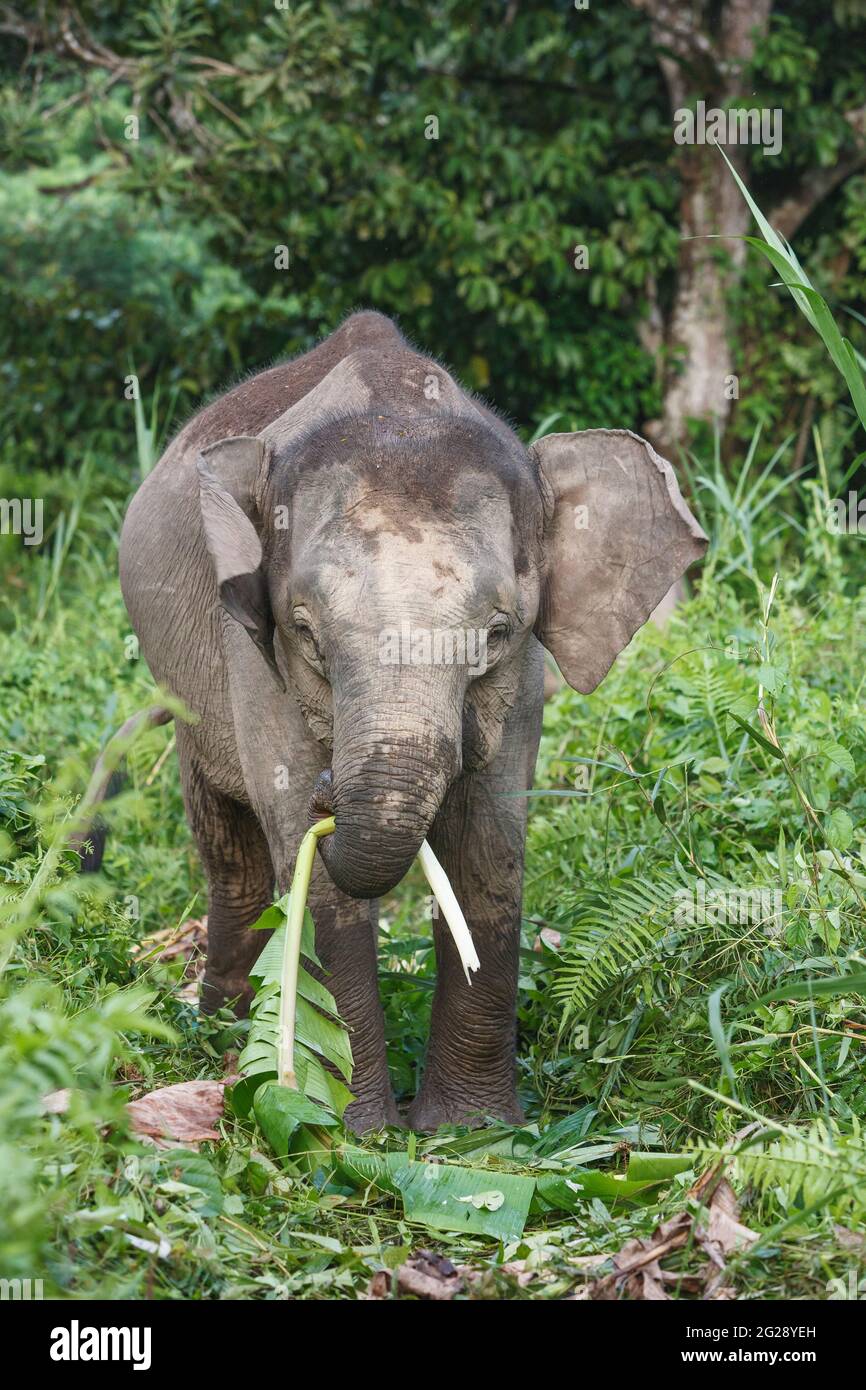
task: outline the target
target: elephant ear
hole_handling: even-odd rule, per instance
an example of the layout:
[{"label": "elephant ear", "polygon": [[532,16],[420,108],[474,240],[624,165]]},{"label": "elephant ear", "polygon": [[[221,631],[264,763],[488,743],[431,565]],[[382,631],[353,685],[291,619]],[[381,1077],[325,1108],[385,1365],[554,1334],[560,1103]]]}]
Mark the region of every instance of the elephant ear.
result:
[{"label": "elephant ear", "polygon": [[645,440],[626,430],[590,430],[578,433],[549,435],[534,444],[532,452],[553,499],[553,513],[546,532],[546,580],[535,634],[552,653],[570,686],[586,694],[594,690],[619,654],[673,584],[705,550],[708,540],[683,500],[671,467]]},{"label": "elephant ear", "polygon": [[256,525],[258,519],[254,491],[264,460],[264,444],[256,438],[240,436],[222,440],[200,451],[197,463],[200,487],[200,502],[205,541],[213,561],[221,604],[231,617],[243,625],[281,682],[274,651],[274,624],[263,565],[263,551]]}]

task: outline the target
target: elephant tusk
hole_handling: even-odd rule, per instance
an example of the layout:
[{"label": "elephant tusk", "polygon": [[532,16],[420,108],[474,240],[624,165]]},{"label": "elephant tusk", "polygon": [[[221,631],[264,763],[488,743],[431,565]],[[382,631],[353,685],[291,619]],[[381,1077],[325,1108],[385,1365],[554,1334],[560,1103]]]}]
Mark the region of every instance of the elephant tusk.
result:
[{"label": "elephant tusk", "polygon": [[470,971],[477,971],[480,967],[480,961],[475,948],[468,925],[445,872],[428,843],[424,840],[419,851],[418,858],[429,885],[450,930],[463,967],[467,982],[471,986]]}]

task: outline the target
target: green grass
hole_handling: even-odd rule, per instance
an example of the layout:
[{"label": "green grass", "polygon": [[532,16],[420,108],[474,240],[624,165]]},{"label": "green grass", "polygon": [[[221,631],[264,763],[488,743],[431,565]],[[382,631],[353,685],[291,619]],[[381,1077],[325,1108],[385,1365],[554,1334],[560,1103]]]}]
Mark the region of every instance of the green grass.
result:
[{"label": "green grass", "polygon": [[[813,482],[772,497],[773,479],[724,478],[718,463],[695,467],[696,506],[713,541],[701,589],[662,632],[647,626],[591,698],[565,690],[548,706],[528,843],[518,1073],[531,1131],[515,1148],[508,1132],[418,1142],[417,1153],[470,1154],[472,1165],[527,1172],[540,1155],[618,1173],[628,1147],[693,1153],[692,1169],[658,1188],[649,1204],[630,1208],[594,1197],[563,1213],[531,1217],[522,1241],[446,1235],[407,1221],[399,1200],[367,1190],[327,1189],[296,1165],[275,1161],[253,1121],[225,1116],[221,1140],[196,1152],[158,1151],[128,1133],[123,1102],[160,1084],[227,1075],[248,1027],[227,1016],[205,1020],[182,995],[181,964],[134,956],[139,940],[205,911],[204,884],[184,819],[167,727],[148,732],[130,753],[130,788],[114,803],[103,875],[82,880],[66,854],[23,922],[14,915],[62,821],[74,808],[104,738],[151,696],[151,679],[135,652],[116,579],[116,543],[123,506],[134,481],[96,462],[27,484],[45,498],[46,542],[36,550],[1,541],[6,600],[0,624],[0,846],[6,883],[0,927],[12,951],[0,995],[0,1275],[40,1278],[60,1296],[191,1298],[357,1297],[375,1271],[396,1266],[411,1248],[432,1246],[482,1272],[474,1297],[556,1298],[585,1283],[584,1257],[609,1254],[682,1208],[690,1179],[755,1116],[762,1126],[731,1165],[745,1220],[763,1239],[731,1271],[739,1295],[766,1298],[826,1297],[830,1280],[858,1270],[863,1248],[840,1242],[835,1225],[866,1229],[866,1165],[857,1125],[866,1112],[864,992],[854,988],[802,998],[784,987],[863,972],[866,880],[865,569],[857,537],[832,537],[821,527],[821,499],[836,487],[843,465],[831,459]],[[401,1097],[414,1093],[429,1013],[433,967],[424,881],[416,871],[383,908],[381,972],[394,1082]],[[75,1090],[68,1113],[45,1116],[40,1098],[67,1085]],[[698,894],[725,905],[725,920],[688,920]],[[518,1286],[512,1260],[538,1273]],[[370,1144],[372,1153],[406,1140],[393,1136]],[[0,481],[14,495],[11,467]]]}]

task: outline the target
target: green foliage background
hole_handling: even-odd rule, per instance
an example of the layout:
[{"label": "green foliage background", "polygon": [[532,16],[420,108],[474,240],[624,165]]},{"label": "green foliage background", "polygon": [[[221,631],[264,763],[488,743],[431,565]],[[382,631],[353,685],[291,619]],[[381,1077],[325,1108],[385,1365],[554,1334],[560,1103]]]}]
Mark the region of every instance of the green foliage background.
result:
[{"label": "green foliage background", "polygon": [[[578,13],[571,4],[436,3],[234,4],[157,0],[136,8],[101,0],[78,8],[91,38],[109,49],[115,65],[77,62],[59,43],[28,63],[26,43],[10,41],[0,62],[0,154],[7,172],[0,194],[0,350],[5,378],[2,419],[19,458],[57,466],[95,437],[126,461],[130,431],[122,380],[133,364],[145,390],[177,388],[176,419],[235,375],[307,347],[359,304],[397,315],[406,332],[529,429],[555,410],[582,426],[636,427],[659,411],[659,363],[640,344],[636,327],[647,315],[646,282],[655,280],[663,309],[671,297],[678,244],[678,167],[667,98],[645,16],[623,1]],[[825,170],[850,153],[854,136],[842,113],[864,103],[866,84],[858,52],[866,27],[858,5],[830,10],[812,0],[786,0],[775,12],[746,78],[751,102],[784,110],[784,141],[776,159],[750,152],[757,201],[776,200],[805,169]],[[841,398],[802,325],[790,326],[785,302],[754,292],[769,281],[767,268],[752,259],[735,298],[741,401],[735,428],[747,439],[758,417],[790,428],[806,395],[827,411]],[[855,175],[817,210],[797,244],[830,301],[866,314],[862,285],[866,253],[866,180]],[[289,247],[290,268],[274,270],[274,247]],[[573,268],[578,244],[589,248],[590,271]],[[139,117],[139,140],[124,138],[130,113]],[[50,34],[60,7],[39,5]],[[765,352],[785,323],[785,350]],[[430,115],[437,118],[439,139],[424,138]]]},{"label": "green foliage background", "polygon": [[[432,1236],[382,1193],[323,1190],[321,1175],[267,1153],[254,1119],[226,1115],[218,1140],[197,1152],[152,1150],[129,1132],[126,1099],[163,1084],[230,1073],[248,1030],[230,1016],[201,1018],[183,987],[183,961],[137,951],[143,939],[204,912],[203,877],[189,840],[165,727],[151,731],[131,752],[129,789],[110,805],[111,841],[102,876],[82,878],[66,853],[22,920],[15,913],[79,798],[99,747],[153,689],[130,635],[115,576],[122,511],[161,436],[203,397],[276,356],[305,348],[359,303],[382,309],[530,432],[555,412],[569,426],[639,425],[659,408],[657,364],[639,344],[648,274],[670,295],[677,250],[677,167],[657,64],[642,16],[626,5],[598,6],[591,25],[568,5],[221,5],[156,1],[81,5],[90,34],[139,66],[134,75],[12,42],[0,60],[2,413],[0,496],[43,496],[47,536],[38,548],[0,537],[0,959],[0,1277],[42,1277],[60,1297],[350,1298]],[[520,1141],[571,1170],[617,1173],[624,1148],[683,1151],[692,1164],[635,1207],[596,1196],[532,1219],[522,1240],[501,1244],[469,1235],[436,1242],[483,1274],[472,1296],[559,1298],[586,1282],[585,1256],[607,1256],[688,1205],[687,1185],[750,1118],[760,1131],[728,1162],[748,1222],[764,1239],[734,1262],[735,1291],[762,1298],[824,1297],[865,1258],[866,1162],[862,1145],[866,858],[863,536],[828,532],[828,503],[848,492],[858,437],[842,385],[806,324],[754,256],[735,298],[740,401],[726,440],[688,456],[682,477],[712,543],[697,591],[665,630],[645,627],[592,697],[564,690],[549,704],[530,825],[519,1016],[520,1089],[529,1121]],[[851,138],[840,112],[863,99],[860,6],[795,3],[780,7],[753,65],[756,94],[786,111],[784,152],[770,170],[755,155],[756,198],[774,197],[800,168],[831,167]],[[395,1092],[413,1095],[427,1032],[433,965],[421,883],[411,876],[383,912],[380,968]],[[802,261],[856,343],[866,249],[866,183],[853,176],[813,216],[796,245]],[[699,887],[768,892],[780,918],[682,925],[673,904]],[[495,1174],[515,1169],[513,1133],[419,1140],[418,1156],[472,1154]],[[791,439],[807,398],[816,400],[815,432],[798,470]],[[759,695],[785,760],[754,737]],[[145,398],[137,423],[122,379],[138,373]],[[45,1114],[44,1095],[70,1088],[66,1113]],[[571,268],[577,243],[591,247],[591,275]],[[141,140],[122,138],[130,111],[141,114]],[[816,978],[836,991],[803,999],[801,985]],[[290,247],[290,270],[274,271],[274,246]],[[427,115],[439,116],[440,140],[423,139]],[[388,1135],[369,1144],[378,1153],[407,1140]]]}]

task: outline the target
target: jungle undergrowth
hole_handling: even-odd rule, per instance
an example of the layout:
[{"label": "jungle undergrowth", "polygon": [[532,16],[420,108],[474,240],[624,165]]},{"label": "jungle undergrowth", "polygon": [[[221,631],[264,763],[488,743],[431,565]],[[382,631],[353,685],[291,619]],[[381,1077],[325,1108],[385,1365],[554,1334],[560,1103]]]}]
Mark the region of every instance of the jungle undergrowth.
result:
[{"label": "jungle undergrowth", "polygon": [[[860,1271],[866,1226],[866,1170],[857,1127],[866,1110],[864,993],[854,988],[813,998],[763,998],[806,979],[832,980],[866,970],[865,895],[864,567],[856,536],[827,538],[820,516],[835,483],[833,459],[806,489],[807,511],[787,527],[749,491],[696,485],[695,501],[713,541],[700,589],[663,630],[645,627],[592,697],[563,689],[547,707],[527,851],[518,1043],[520,1088],[531,1130],[605,1171],[621,1171],[628,1149],[694,1151],[696,1172],[755,1114],[766,1124],[765,1139],[735,1160],[731,1174],[750,1226],[773,1237],[736,1261],[736,1291],[757,1298],[827,1297],[831,1281]],[[513,1246],[410,1226],[396,1201],[328,1192],[270,1155],[254,1122],[225,1113],[220,1140],[193,1151],[154,1150],[128,1132],[124,1101],[163,1084],[230,1075],[248,1028],[226,1012],[208,1020],[189,1001],[182,959],[135,953],[141,941],[205,912],[204,882],[188,836],[166,727],[148,731],[129,752],[129,786],[109,807],[110,835],[102,874],[82,879],[72,854],[62,855],[11,954],[0,997],[0,1274],[43,1278],[60,1295],[169,1298],[354,1296],[420,1246],[432,1246],[483,1273],[473,1297],[559,1298],[586,1282],[585,1257],[609,1255],[680,1207],[689,1173],[669,1182],[646,1208],[587,1201],[578,1214],[532,1220]],[[6,895],[21,901],[64,817],[71,815],[106,736],[153,694],[117,589],[115,548],[123,494],[96,463],[84,475],[56,477],[54,522],[38,555],[5,548],[5,606],[0,622],[0,844]],[[434,971],[426,886],[417,868],[382,907],[380,967],[393,1080],[401,1101],[413,1095],[423,1056]],[[44,1115],[40,1098],[68,1086],[74,1095],[66,1115]],[[828,1181],[843,1156],[852,1176],[841,1202]],[[519,1285],[513,1261],[536,1276]],[[368,1141],[373,1151],[407,1137]]]}]

